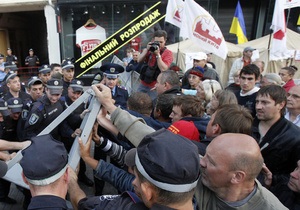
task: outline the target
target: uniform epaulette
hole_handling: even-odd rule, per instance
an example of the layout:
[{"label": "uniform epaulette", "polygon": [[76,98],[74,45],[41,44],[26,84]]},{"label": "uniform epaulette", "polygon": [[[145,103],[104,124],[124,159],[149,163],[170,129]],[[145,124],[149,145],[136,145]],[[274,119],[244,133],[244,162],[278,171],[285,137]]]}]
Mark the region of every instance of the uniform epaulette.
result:
[{"label": "uniform epaulette", "polygon": [[61,96],[59,100],[63,102],[67,101],[66,100],[65,96]]}]

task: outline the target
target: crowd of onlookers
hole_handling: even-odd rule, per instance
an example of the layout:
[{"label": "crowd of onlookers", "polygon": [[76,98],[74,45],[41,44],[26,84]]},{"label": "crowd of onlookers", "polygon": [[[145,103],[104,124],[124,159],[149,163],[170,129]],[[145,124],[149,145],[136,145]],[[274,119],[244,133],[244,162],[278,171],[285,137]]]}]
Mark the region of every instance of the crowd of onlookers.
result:
[{"label": "crowd of onlookers", "polygon": [[[127,49],[127,57],[123,61],[125,67],[112,63],[103,64],[100,68],[101,73],[96,74],[90,88],[94,91],[90,99],[79,106],[47,135],[37,136],[42,131],[83,94],[86,87],[81,80],[74,78],[74,64],[68,58],[60,64],[40,65],[37,76],[29,78],[25,86],[21,85],[17,67],[12,64],[6,65],[1,85],[0,113],[1,137],[0,147],[8,151],[0,154],[1,159],[5,161],[12,159],[15,151],[24,148],[21,163],[24,182],[29,185],[30,191],[19,187],[25,196],[23,206],[29,209],[44,209],[48,208],[67,209],[66,200],[71,201],[74,209],[178,209],[182,210],[199,209],[300,209],[300,122],[300,86],[296,85],[293,80],[297,68],[293,66],[283,67],[278,74],[264,74],[264,62],[251,60],[253,48],[249,47],[244,49],[243,56],[234,62],[230,71],[229,84],[221,84],[219,75],[216,70],[217,66],[209,60],[210,53],[199,52],[193,56],[194,66],[180,77],[172,63],[172,53],[165,47],[166,35],[164,31],[158,30],[153,34],[153,39],[141,53]],[[80,137],[82,130],[81,124],[90,113],[89,107],[92,98],[97,99],[102,105],[86,144]],[[124,72],[137,71],[140,75],[140,87],[129,95],[127,90],[120,86],[119,75]],[[76,169],[68,168],[68,154],[77,136],[79,141],[80,167]],[[8,197],[10,182],[0,179],[0,202],[15,203],[14,199]],[[101,195],[105,181],[111,184],[121,193],[118,195]],[[78,181],[95,188],[95,197],[89,197],[79,188]],[[94,181],[90,180],[85,174],[86,164],[94,170]],[[93,158],[89,150],[93,140],[95,145]],[[9,148],[3,143],[13,143]],[[111,161],[106,161],[109,156]]]}]

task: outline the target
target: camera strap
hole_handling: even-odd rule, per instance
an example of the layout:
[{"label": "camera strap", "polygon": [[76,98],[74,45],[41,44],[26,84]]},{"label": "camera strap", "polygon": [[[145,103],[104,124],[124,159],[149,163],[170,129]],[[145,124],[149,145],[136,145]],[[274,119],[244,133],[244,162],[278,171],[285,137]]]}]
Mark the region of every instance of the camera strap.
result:
[{"label": "camera strap", "polygon": [[[148,67],[152,59],[153,53],[150,53],[149,58],[147,64],[148,62]],[[163,54],[166,49],[166,47],[164,47],[160,52],[161,56]],[[155,62],[154,66],[151,66],[155,68],[157,67],[157,60],[155,60]]]}]

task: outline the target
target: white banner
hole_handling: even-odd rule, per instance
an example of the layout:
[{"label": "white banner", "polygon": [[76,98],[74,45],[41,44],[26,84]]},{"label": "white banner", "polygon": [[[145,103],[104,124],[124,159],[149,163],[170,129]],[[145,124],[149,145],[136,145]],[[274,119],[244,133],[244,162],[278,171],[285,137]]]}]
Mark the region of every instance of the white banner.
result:
[{"label": "white banner", "polygon": [[286,26],[284,10],[283,3],[285,3],[281,0],[276,0],[274,10],[271,28],[273,30],[271,47],[270,48],[270,60],[278,60],[285,59],[290,57],[290,54],[287,49],[286,44]]},{"label": "white banner", "polygon": [[165,21],[170,23],[180,28],[181,27],[183,11],[184,7],[184,4],[183,0],[168,0],[168,4],[167,5]]},{"label": "white banner", "polygon": [[300,0],[284,0],[284,9],[286,9],[296,7],[300,7]]},{"label": "white banner", "polygon": [[193,0],[185,0],[184,9],[184,14],[182,18],[182,23],[180,31],[180,36],[191,39],[197,44],[201,45],[201,47],[207,51],[212,53],[220,57],[225,60],[227,56],[228,49],[225,41],[221,31],[218,25],[212,16],[203,8]]}]

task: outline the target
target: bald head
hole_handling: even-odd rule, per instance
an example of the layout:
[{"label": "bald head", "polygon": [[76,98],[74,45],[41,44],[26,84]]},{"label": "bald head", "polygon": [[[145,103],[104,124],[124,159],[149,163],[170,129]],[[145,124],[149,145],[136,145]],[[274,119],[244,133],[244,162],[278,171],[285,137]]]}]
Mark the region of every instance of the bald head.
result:
[{"label": "bald head", "polygon": [[208,149],[212,152],[215,151],[219,151],[221,157],[228,157],[226,164],[230,170],[235,170],[244,171],[246,174],[246,179],[250,180],[255,179],[262,169],[263,161],[259,146],[255,140],[255,139],[248,135],[235,133],[228,133],[217,136],[210,144]]}]

